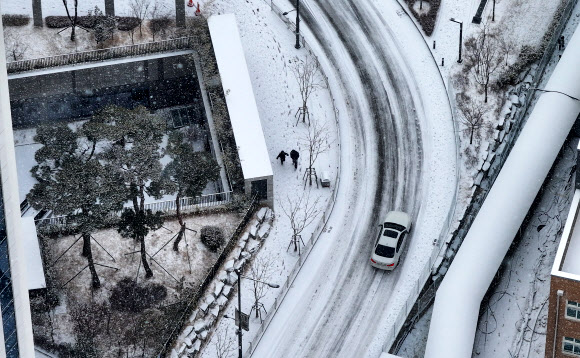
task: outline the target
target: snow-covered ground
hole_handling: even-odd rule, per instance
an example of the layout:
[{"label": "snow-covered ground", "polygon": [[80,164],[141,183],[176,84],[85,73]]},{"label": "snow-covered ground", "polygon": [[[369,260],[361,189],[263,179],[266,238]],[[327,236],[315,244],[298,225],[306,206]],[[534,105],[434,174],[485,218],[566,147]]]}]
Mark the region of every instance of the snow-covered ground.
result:
[{"label": "snow-covered ground", "polygon": [[[551,179],[544,188],[539,200],[527,223],[523,226],[515,248],[509,253],[500,272],[500,278],[484,307],[483,314],[480,318],[475,339],[473,357],[493,358],[498,357],[522,357],[537,358],[544,357],[546,323],[548,312],[546,303],[548,298],[550,273],[562,230],[574,191],[574,171],[577,152],[576,148],[577,138],[564,143],[561,154],[554,166]],[[432,307],[415,326],[399,350],[398,355],[407,358],[423,357],[432,311]]]},{"label": "snow-covered ground", "polygon": [[[510,281],[505,277],[498,284],[498,291],[512,292],[513,296],[507,295],[500,301],[495,293],[492,297],[490,303],[490,308],[480,320],[478,329],[476,333],[474,356],[482,357],[513,356],[515,349],[519,350],[519,356],[524,356],[530,350],[530,357],[543,357],[543,350],[544,338],[540,335],[529,336],[530,332],[522,325],[520,320],[527,311],[526,319],[535,318],[539,321],[536,333],[544,329],[542,321],[547,315],[547,311],[538,312],[541,304],[527,310],[528,303],[539,302],[547,298],[547,292],[541,293],[550,286],[541,276],[536,283],[535,278],[530,278],[529,270],[515,269],[508,270]],[[539,224],[534,225],[533,221],[527,226],[531,226],[521,240],[520,246],[507,263],[517,261],[519,265],[542,264],[537,269],[539,276],[549,274],[559,237],[556,232],[547,233],[544,228],[538,233],[537,229]],[[429,311],[407,338],[399,352],[402,357],[422,356],[431,314]],[[538,14],[543,12],[545,3],[523,2],[516,2],[512,4],[507,4],[515,7],[516,12],[528,14],[533,19],[538,18]],[[533,44],[537,37],[532,36],[527,23],[523,22],[513,27],[513,37]],[[564,32],[565,39],[569,39],[580,21],[580,6],[577,5]],[[563,189],[555,189],[551,187],[543,192],[555,204],[563,196],[567,196],[568,204],[572,194],[562,194]],[[555,51],[548,67],[540,88],[544,86],[552,70],[558,62],[560,51]],[[529,287],[539,284],[540,293],[534,296],[534,302],[526,300]],[[521,315],[510,306],[515,304],[519,304],[523,313]],[[541,205],[533,220],[545,211],[544,205]],[[493,334],[481,325],[493,326]],[[538,239],[538,235],[547,235],[548,239]],[[522,326],[527,335],[522,341]],[[564,173],[564,178],[557,179],[559,182],[568,180]],[[537,220],[546,221],[546,214]],[[533,344],[528,343],[529,338],[533,338]],[[527,248],[530,252],[523,250],[522,245]],[[499,13],[496,7],[496,20]],[[544,255],[541,259],[536,254]],[[527,11],[521,10],[522,5]],[[551,219],[553,214],[547,214]],[[541,25],[548,25],[544,21]],[[531,311],[535,315],[528,315]],[[499,304],[494,303],[498,299]]]},{"label": "snow-covered ground", "polygon": [[[418,215],[419,222],[405,261],[411,263],[392,275],[375,273],[370,283],[375,295],[378,289],[393,291],[389,304],[392,311],[384,312],[380,326],[392,325],[394,318],[414,287],[416,278],[430,256],[433,242],[443,228],[455,187],[451,179],[455,174],[454,141],[449,135],[450,115],[434,64],[417,34],[413,32],[409,19],[399,13],[395,2],[370,1],[336,10],[348,16],[356,9],[387,34],[377,42],[398,49],[391,59],[410,62],[400,70],[409,83],[418,114],[423,150],[422,185],[417,192],[407,193],[418,197],[410,206]],[[341,174],[340,204],[335,210],[335,221],[329,224],[317,251],[310,255],[320,262],[306,268],[295,283],[295,287],[314,296],[322,296],[320,281],[347,280],[345,276],[337,277],[340,266],[331,261],[346,255],[353,242],[346,241],[343,246],[335,246],[337,235],[346,233],[342,225],[346,223],[361,226],[347,231],[360,238],[367,229],[366,221],[359,221],[365,208],[350,197],[359,190],[364,193],[377,183],[365,177],[374,164],[367,154],[376,146],[367,127],[367,142],[355,137],[361,133],[360,127],[351,129],[345,120],[368,121],[373,117],[361,115],[369,111],[345,87],[353,87],[357,81],[356,66],[334,67],[347,52],[339,46],[344,39],[329,35],[327,44],[317,44],[311,28],[315,23],[304,21],[302,29],[331,82],[332,97],[328,90],[315,91],[310,106],[315,116],[327,122],[334,137],[330,151],[319,158],[316,167],[318,171],[328,170],[335,179],[339,152],[346,174]],[[306,50],[297,51],[293,48],[294,36],[270,9],[269,2],[258,0],[228,0],[213,3],[211,9],[217,13],[232,12],[236,14],[270,156],[274,170],[274,188],[277,198],[295,197],[301,194],[305,155],[299,139],[305,132],[303,125],[295,126],[294,112],[300,104],[297,85],[289,68],[290,61],[296,56],[309,56]],[[464,20],[465,34],[470,33],[470,20],[479,1],[473,0],[464,2],[443,2],[433,39],[438,42],[434,52],[435,59],[446,58],[446,66],[439,68],[446,79],[457,50],[457,24],[448,21],[449,16]],[[275,202],[276,219],[273,230],[259,255],[274,258],[276,267],[270,280],[281,283],[298,258],[295,254],[286,252],[290,237],[290,226],[279,208],[280,202]],[[60,52],[94,48],[87,35],[79,35],[78,45],[71,46],[66,35],[55,35],[56,29],[34,29],[30,24],[24,31],[23,40],[35,44],[27,57],[37,57]],[[533,12],[535,21],[527,21],[529,10],[524,4],[539,2],[497,1],[496,17],[510,9],[508,5],[517,3],[526,18],[513,27],[523,29],[520,38],[534,40],[534,30],[548,19],[538,11]],[[281,149],[288,151],[293,148],[301,151],[301,161],[297,172],[288,164],[282,166],[273,159]],[[31,13],[31,9],[10,0],[1,0],[0,5],[4,13]],[[65,15],[60,0],[46,0],[43,9],[43,15]],[[355,322],[359,325],[385,303],[367,302]],[[332,100],[341,98],[345,92],[344,103],[338,103],[341,131],[338,139]],[[311,310],[301,311],[315,319],[324,311],[324,297],[317,297],[318,303]],[[346,307],[329,311],[335,321],[343,321],[351,315]],[[324,189],[314,189],[313,196],[321,195],[321,208],[326,206],[331,191]],[[328,261],[332,266],[316,281],[312,281],[315,269]],[[242,289],[244,311],[250,308],[249,282]],[[384,336],[368,338],[373,351],[380,351]],[[305,14],[317,14],[318,3],[304,1]],[[316,15],[317,30],[328,33],[330,26],[319,21],[323,17]],[[230,326],[229,333],[233,337],[232,321],[222,319],[218,331]],[[253,320],[244,344],[250,341],[259,321]],[[293,8],[291,1],[276,1],[284,11]],[[365,31],[350,29],[355,39],[364,39]],[[274,289],[264,302],[268,308],[277,294]],[[360,347],[362,341],[343,351],[348,355]],[[366,258],[367,247],[363,245],[356,254]],[[126,13],[126,1],[116,9],[118,14]],[[373,46],[377,37],[364,43],[371,53]],[[208,356],[214,354],[212,341],[204,354]],[[303,232],[303,237],[308,237],[314,228],[314,224]],[[391,287],[399,277],[404,278],[396,290]],[[356,257],[352,257],[357,265],[366,265],[365,261],[357,262]],[[127,36],[117,43],[130,43]],[[169,9],[175,2],[164,0]],[[467,198],[460,198],[460,204],[466,205]],[[289,308],[285,315],[297,314]],[[395,201],[391,206],[402,205],[401,201]],[[295,330],[302,328],[290,325],[288,329]],[[274,345],[267,336],[264,341]],[[335,58],[325,58],[331,53]],[[335,329],[326,325],[325,330]]]},{"label": "snow-covered ground", "polygon": [[[182,298],[183,287],[196,288],[204,279],[208,269],[212,265],[220,254],[209,251],[199,238],[201,228],[209,225],[221,228],[225,238],[230,238],[240,220],[240,215],[232,213],[187,216],[184,220],[188,228],[197,232],[186,232],[186,241],[181,241],[178,254],[172,250],[173,242],[162,248],[179,230],[179,222],[175,219],[167,220],[162,228],[149,234],[146,239],[147,251],[154,258],[147,258],[154,273],[153,277],[145,281],[139,253],[139,245],[134,239],[122,238],[115,228],[101,230],[93,234],[92,250],[98,274],[102,285],[99,290],[91,290],[91,276],[85,258],[80,255],[82,248],[82,240],[75,243],[79,236],[65,236],[52,239],[46,237],[44,244],[49,251],[47,255],[50,261],[45,263],[50,270],[52,279],[51,285],[61,286],[65,285],[66,294],[52,314],[53,336],[56,343],[74,343],[74,327],[71,321],[71,307],[93,302],[101,304],[109,301],[112,292],[118,282],[125,278],[135,279],[139,284],[156,284],[164,286],[167,290],[167,298],[163,301],[163,305],[171,305]],[[138,314],[132,315],[126,312],[114,312],[110,318],[113,331],[125,332],[128,320],[133,321],[142,317]],[[106,357],[112,357],[119,348],[116,341],[108,341],[107,335],[101,335],[102,340],[98,346]],[[42,330],[44,336],[49,336],[49,324],[42,326],[37,325],[35,329]],[[34,317],[37,323],[40,317]],[[84,267],[82,273],[75,277]],[[65,250],[74,244],[70,250]],[[128,349],[128,343],[124,348]]]}]

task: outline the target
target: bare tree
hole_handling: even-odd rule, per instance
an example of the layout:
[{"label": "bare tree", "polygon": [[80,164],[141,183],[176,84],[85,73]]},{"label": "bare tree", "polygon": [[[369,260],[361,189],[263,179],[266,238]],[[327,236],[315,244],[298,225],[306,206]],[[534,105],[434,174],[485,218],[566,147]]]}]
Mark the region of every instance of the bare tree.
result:
[{"label": "bare tree", "polygon": [[4,42],[5,40],[6,56],[7,61],[19,61],[24,59],[25,53],[29,50],[29,46],[23,42],[20,36],[16,34],[11,31],[5,31]]},{"label": "bare tree", "polygon": [[475,100],[473,100],[468,96],[464,94],[457,95],[457,105],[461,113],[459,117],[460,122],[469,133],[470,141],[470,146],[473,142],[474,133],[479,133],[479,129],[484,126],[484,115],[488,112],[489,108],[484,104]]},{"label": "bare tree", "polygon": [[164,6],[158,2],[155,2],[153,6],[149,12],[150,18],[148,27],[152,35],[152,40],[155,41],[156,35],[161,34],[165,34],[172,22],[170,15],[166,11]]},{"label": "bare tree", "polygon": [[518,52],[518,48],[517,44],[510,36],[510,32],[503,32],[498,35],[498,42],[499,50],[505,61],[504,67],[508,65],[509,58],[511,54],[515,54]]},{"label": "bare tree", "polygon": [[235,350],[235,343],[233,339],[228,335],[228,328],[224,329],[226,330],[222,330],[217,334],[215,344],[214,342],[216,354],[216,358],[229,358]]},{"label": "bare tree", "polygon": [[319,196],[313,201],[311,201],[310,190],[304,192],[300,197],[294,200],[287,196],[285,203],[279,201],[280,206],[285,216],[289,219],[292,230],[292,237],[289,246],[294,243],[294,251],[299,250],[299,242],[301,242],[301,232],[314,221],[320,213],[320,209],[318,208]]},{"label": "bare tree", "polygon": [[466,56],[466,64],[471,70],[474,78],[477,83],[483,87],[485,95],[484,102],[487,103],[488,99],[488,88],[492,74],[497,70],[502,61],[502,57],[500,51],[499,42],[496,34],[490,31],[488,26],[484,25],[482,29],[476,37],[471,37],[465,42]]},{"label": "bare tree", "polygon": [[325,88],[325,84],[321,79],[320,66],[318,61],[307,56],[305,60],[296,58],[291,68],[292,71],[298,83],[302,102],[302,106],[296,111],[297,124],[301,117],[304,124],[307,116],[310,124],[310,116],[308,108],[308,100],[314,91],[320,88]]},{"label": "bare tree", "polygon": [[150,0],[131,0],[129,5],[131,12],[134,17],[138,19],[138,24],[141,37],[142,35],[142,26],[143,22],[147,16],[149,10],[150,4]]},{"label": "bare tree", "polygon": [[80,27],[86,31],[88,31],[87,29],[83,27],[78,24],[78,0],[74,0],[74,16],[70,14],[70,9],[69,11],[67,0],[62,0],[66,11],[67,16],[70,22],[70,25],[64,29],[60,31],[59,32],[59,33],[69,28],[71,28],[71,38],[70,36],[71,41],[75,41],[76,35],[76,27]]},{"label": "bare tree", "polygon": [[264,282],[270,280],[272,271],[274,265],[272,260],[268,258],[258,257],[253,263],[250,272],[250,278],[254,279],[252,289],[254,297],[254,304],[251,310],[255,310],[255,314],[256,318],[260,318],[262,320],[261,312],[262,308],[265,311],[264,305],[261,302],[262,298],[266,296],[267,290],[267,284],[262,283],[258,281]]},{"label": "bare tree", "polygon": [[[309,127],[307,132],[300,140],[301,144],[306,145],[308,152],[308,166],[304,174],[305,186],[308,179],[310,187],[312,184],[312,179],[313,175],[317,181],[316,171],[313,167],[319,155],[329,150],[331,142],[329,140],[329,135],[326,123],[322,124],[317,120],[314,119]],[[317,187],[319,183],[316,181]]]}]

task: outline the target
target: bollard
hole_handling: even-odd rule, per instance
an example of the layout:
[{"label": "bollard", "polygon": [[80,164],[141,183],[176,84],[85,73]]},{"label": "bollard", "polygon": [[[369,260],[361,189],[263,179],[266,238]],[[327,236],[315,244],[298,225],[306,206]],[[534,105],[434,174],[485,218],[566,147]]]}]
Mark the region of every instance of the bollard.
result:
[{"label": "bollard", "polygon": [[444,66],[444,58],[442,58],[441,66]]},{"label": "bollard", "polygon": [[436,42],[434,39],[433,44],[433,49],[437,48],[436,47]]}]

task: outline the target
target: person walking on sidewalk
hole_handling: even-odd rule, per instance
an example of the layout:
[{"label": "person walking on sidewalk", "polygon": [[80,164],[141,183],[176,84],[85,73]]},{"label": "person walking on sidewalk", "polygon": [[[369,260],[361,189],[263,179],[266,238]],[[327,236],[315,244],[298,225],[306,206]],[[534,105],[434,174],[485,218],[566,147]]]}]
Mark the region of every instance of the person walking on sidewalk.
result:
[{"label": "person walking on sidewalk", "polygon": [[299,152],[293,149],[290,153],[290,156],[292,160],[293,164],[296,170],[297,168],[297,161],[299,157]]},{"label": "person walking on sidewalk", "polygon": [[286,156],[288,156],[288,152],[287,154],[286,152],[282,150],[278,155],[276,158],[276,159],[280,159],[281,165],[283,165],[285,160]]}]

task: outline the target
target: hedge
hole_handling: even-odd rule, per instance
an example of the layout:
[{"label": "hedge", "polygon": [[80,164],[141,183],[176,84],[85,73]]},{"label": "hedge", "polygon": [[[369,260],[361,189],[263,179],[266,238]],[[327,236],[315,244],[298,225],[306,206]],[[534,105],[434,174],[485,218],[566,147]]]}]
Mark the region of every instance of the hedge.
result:
[{"label": "hedge", "polygon": [[2,22],[4,26],[24,26],[28,25],[30,21],[30,17],[26,15],[2,15]]},{"label": "hedge", "polygon": [[441,0],[435,0],[423,1],[430,6],[428,13],[423,15],[418,14],[413,8],[413,4],[419,0],[404,0],[407,4],[410,11],[417,20],[421,26],[426,36],[431,36],[432,32],[433,33]]},{"label": "hedge", "polygon": [[117,26],[118,30],[125,31],[129,31],[134,29],[139,26],[140,20],[136,17],[117,17]]}]

